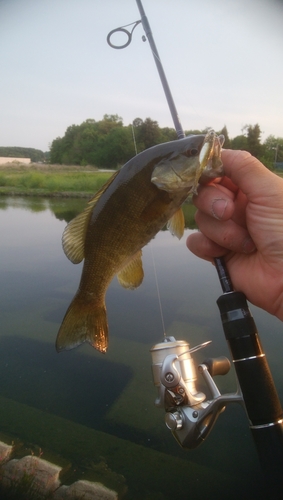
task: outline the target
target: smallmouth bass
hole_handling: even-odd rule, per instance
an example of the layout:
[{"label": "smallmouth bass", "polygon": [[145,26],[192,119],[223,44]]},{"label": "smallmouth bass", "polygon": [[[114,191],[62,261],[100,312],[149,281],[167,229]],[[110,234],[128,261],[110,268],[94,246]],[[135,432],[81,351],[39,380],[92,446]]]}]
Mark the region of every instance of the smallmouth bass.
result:
[{"label": "smallmouth bass", "polygon": [[143,281],[142,249],[166,224],[171,233],[181,238],[184,231],[184,218],[181,206],[191,192],[196,193],[200,177],[213,178],[222,176],[222,163],[220,157],[223,136],[218,137],[214,131],[209,131],[206,135],[202,134],[189,136],[185,138],[155,146],[144,151],[133,158],[111,177],[89,202],[85,210],[71,221],[64,230],[62,240],[64,252],[73,263],[84,262],[79,288],[66,313],[58,333],[56,343],[57,351],[72,349],[84,342],[88,342],[100,352],[106,352],[108,344],[108,329],[105,299],[107,289],[115,274],[122,287],[136,289]]}]

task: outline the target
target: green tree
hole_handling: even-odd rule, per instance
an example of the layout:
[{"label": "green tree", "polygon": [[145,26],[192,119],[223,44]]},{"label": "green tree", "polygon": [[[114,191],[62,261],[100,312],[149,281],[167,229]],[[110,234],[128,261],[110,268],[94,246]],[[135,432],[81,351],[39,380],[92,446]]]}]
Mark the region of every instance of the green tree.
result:
[{"label": "green tree", "polygon": [[155,121],[150,118],[146,118],[144,121],[140,118],[136,118],[133,122],[134,131],[136,143],[138,152],[140,152],[162,142],[162,135],[157,121]]},{"label": "green tree", "polygon": [[[58,137],[51,142],[50,153],[50,163],[56,163],[86,165],[94,165],[98,167],[114,168],[126,162],[135,155],[135,139],[138,152],[160,143],[178,139],[175,130],[168,127],[160,128],[157,121],[147,118],[143,121],[139,116],[129,126],[124,126],[122,118],[116,114],[111,115],[105,114],[100,122],[90,118],[79,125],[72,125],[68,127],[63,137]],[[273,168],[275,159],[279,162],[283,162],[283,138],[269,136],[262,145],[260,140],[261,132],[259,124],[254,125],[245,125],[242,134],[230,140],[226,124],[217,134],[224,134],[225,140],[224,147],[228,148],[245,150],[258,157],[269,168]],[[31,157],[32,148],[0,148],[0,155],[7,156],[12,152],[11,156],[22,156]],[[187,130],[184,134],[206,134],[210,127],[200,130]],[[39,152],[45,159],[46,154]],[[32,150],[35,152],[40,150]]]},{"label": "green tree", "polygon": [[89,164],[92,165],[97,165],[103,156],[103,151],[105,147],[105,139],[111,132],[114,128],[123,128],[122,119],[117,115],[104,115],[103,120],[99,121],[90,118],[79,125],[72,125],[67,128],[64,137],[55,139],[52,143],[50,152],[51,160],[57,163],[83,165]]},{"label": "green tree", "polygon": [[69,126],[66,131],[64,136],[62,139],[61,163],[66,164],[73,164],[75,165],[80,163],[80,155],[79,144],[76,140],[77,136],[79,132],[80,126],[74,124]]},{"label": "green tree", "polygon": [[234,138],[230,140],[230,145],[231,149],[238,150],[246,150],[247,152],[247,138],[246,136],[242,134],[243,135],[239,135]]},{"label": "green tree", "polygon": [[196,129],[185,130],[185,135],[188,136],[186,135],[191,135],[206,134],[207,132],[211,127],[206,127],[206,128],[202,130]]},{"label": "green tree", "polygon": [[226,125],[224,125],[224,126],[218,133],[218,135],[223,135],[225,138],[224,147],[228,149],[231,147],[231,142],[229,137],[228,132]]},{"label": "green tree", "polygon": [[88,119],[80,125],[80,131],[78,135],[78,138],[80,146],[80,165],[97,165],[97,144],[99,140],[99,129],[98,131],[99,124],[93,120]]},{"label": "green tree", "polygon": [[177,134],[174,128],[165,127],[160,129],[161,135],[161,142],[168,142],[173,141],[178,139]]},{"label": "green tree", "polygon": [[103,148],[100,149],[99,154],[100,155],[97,159],[97,164],[105,168],[117,168],[121,166],[128,161],[131,157],[135,156],[134,142],[133,141],[131,126],[126,127],[117,127],[112,129],[105,137],[103,143]]},{"label": "green tree", "polygon": [[262,146],[262,153],[260,159],[268,168],[272,170],[278,166],[278,164],[283,163],[283,138],[277,137],[273,135],[269,135],[264,142]]},{"label": "green tree", "polygon": [[122,127],[123,125],[123,121],[121,117],[116,114],[114,115],[109,115],[105,114],[100,122],[98,122],[99,132],[102,134],[106,134],[110,132],[113,128],[118,127]]},{"label": "green tree", "polygon": [[50,163],[55,164],[61,164],[62,162],[63,148],[63,139],[59,137],[58,137],[52,141],[50,148]]},{"label": "green tree", "polygon": [[255,124],[254,126],[250,125],[245,125],[241,131],[246,132],[247,142],[247,150],[254,156],[258,158],[260,155],[262,151],[262,146],[260,141],[261,131],[259,124]]}]

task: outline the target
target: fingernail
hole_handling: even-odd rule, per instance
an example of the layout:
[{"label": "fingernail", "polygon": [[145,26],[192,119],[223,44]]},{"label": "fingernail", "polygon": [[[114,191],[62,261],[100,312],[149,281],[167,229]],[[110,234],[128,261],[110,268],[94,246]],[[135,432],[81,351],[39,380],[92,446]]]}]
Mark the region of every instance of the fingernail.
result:
[{"label": "fingernail", "polygon": [[227,206],[227,201],[223,199],[215,199],[212,203],[211,207],[212,215],[217,219],[222,219],[223,216],[226,208]]},{"label": "fingernail", "polygon": [[253,241],[249,236],[244,242],[243,245],[243,252],[247,254],[252,253],[256,248],[256,247]]}]

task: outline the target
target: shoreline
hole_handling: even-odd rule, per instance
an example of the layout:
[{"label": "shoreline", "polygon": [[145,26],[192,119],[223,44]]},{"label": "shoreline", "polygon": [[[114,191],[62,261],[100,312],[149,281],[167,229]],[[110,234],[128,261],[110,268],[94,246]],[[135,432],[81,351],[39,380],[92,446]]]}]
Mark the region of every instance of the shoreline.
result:
[{"label": "shoreline", "polygon": [[5,190],[2,188],[0,188],[0,197],[4,196],[11,197],[33,197],[56,198],[82,198],[89,199],[93,197],[95,193],[93,192],[67,192],[69,191],[54,192],[42,191],[34,189],[35,190],[24,191],[15,189],[11,189]]},{"label": "shoreline", "polygon": [[27,196],[53,198],[83,198],[90,199],[104,185],[115,170],[98,169],[90,166],[83,167],[63,165],[47,165],[33,163],[28,165],[8,163],[0,166],[0,196]]}]

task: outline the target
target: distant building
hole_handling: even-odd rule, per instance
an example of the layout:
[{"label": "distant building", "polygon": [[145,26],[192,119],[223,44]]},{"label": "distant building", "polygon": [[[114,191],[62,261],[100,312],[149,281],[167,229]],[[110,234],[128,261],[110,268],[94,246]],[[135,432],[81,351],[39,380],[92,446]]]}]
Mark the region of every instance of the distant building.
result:
[{"label": "distant building", "polygon": [[14,163],[28,164],[32,161],[31,160],[30,158],[24,158],[6,157],[0,157],[0,165],[2,164],[11,163],[16,162]]}]

